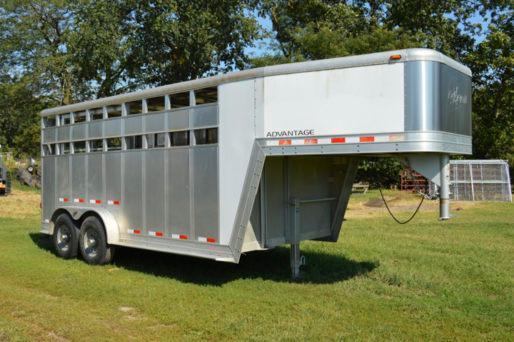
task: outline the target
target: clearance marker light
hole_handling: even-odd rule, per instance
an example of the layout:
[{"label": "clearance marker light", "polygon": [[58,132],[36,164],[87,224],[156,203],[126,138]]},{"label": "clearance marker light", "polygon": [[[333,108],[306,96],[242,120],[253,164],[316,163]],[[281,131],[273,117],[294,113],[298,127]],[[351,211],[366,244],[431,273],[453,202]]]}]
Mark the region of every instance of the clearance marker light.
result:
[{"label": "clearance marker light", "polygon": [[363,143],[364,142],[374,142],[375,139],[374,136],[363,136],[359,138],[359,142]]},{"label": "clearance marker light", "polygon": [[396,55],[391,55],[390,58],[390,60],[399,60],[401,59],[401,55],[399,54],[394,54]]},{"label": "clearance marker light", "polygon": [[334,138],[331,138],[331,143],[345,143],[346,141],[345,137],[338,137]]},{"label": "clearance marker light", "polygon": [[188,236],[184,234],[171,234],[172,239],[188,240]]},{"label": "clearance marker light", "polygon": [[216,241],[216,239],[212,237],[198,237],[198,241],[206,243],[215,243]]},{"label": "clearance marker light", "polygon": [[159,231],[149,231],[148,235],[149,234],[151,236],[158,237],[162,237],[164,236],[163,232]]}]

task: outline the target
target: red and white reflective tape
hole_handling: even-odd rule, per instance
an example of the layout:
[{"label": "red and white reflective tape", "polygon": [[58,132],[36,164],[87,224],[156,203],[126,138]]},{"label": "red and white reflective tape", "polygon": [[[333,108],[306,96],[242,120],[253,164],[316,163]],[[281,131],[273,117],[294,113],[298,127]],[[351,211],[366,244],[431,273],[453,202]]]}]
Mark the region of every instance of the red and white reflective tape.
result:
[{"label": "red and white reflective tape", "polygon": [[62,203],[67,203],[69,202],[69,198],[63,197],[65,198],[59,198],[59,202]]},{"label": "red and white reflective tape", "polygon": [[92,204],[101,204],[102,202],[102,200],[98,199],[90,199],[89,203]]},{"label": "red and white reflective tape", "polygon": [[141,230],[137,229],[128,229],[127,232],[128,234],[132,234],[139,235],[141,234]]},{"label": "red and white reflective tape", "polygon": [[184,240],[188,240],[190,238],[187,235],[183,234],[173,234],[170,236],[174,239]]},{"label": "red and white reflective tape", "polygon": [[266,142],[266,146],[285,146],[308,145],[316,145],[339,144],[360,144],[364,143],[387,142],[396,142],[405,140],[404,134],[380,134],[378,135],[347,136],[324,137],[320,138],[293,138],[270,140]]},{"label": "red and white reflective tape", "polygon": [[72,201],[75,203],[85,203],[85,199],[83,198],[76,198]]},{"label": "red and white reflective tape", "polygon": [[198,237],[198,241],[206,243],[216,243],[216,239],[212,237]]},{"label": "red and white reflective tape", "polygon": [[118,200],[108,200],[108,205],[120,205],[120,201]]},{"label": "red and white reflective tape", "polygon": [[148,235],[155,237],[163,237],[164,235],[164,233],[160,231],[150,231],[149,230]]}]

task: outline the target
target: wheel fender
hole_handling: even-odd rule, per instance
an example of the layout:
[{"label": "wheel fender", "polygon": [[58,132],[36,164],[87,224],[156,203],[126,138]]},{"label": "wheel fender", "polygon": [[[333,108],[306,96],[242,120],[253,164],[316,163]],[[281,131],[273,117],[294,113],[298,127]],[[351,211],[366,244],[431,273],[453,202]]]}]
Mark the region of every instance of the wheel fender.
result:
[{"label": "wheel fender", "polygon": [[111,212],[104,208],[77,207],[65,207],[60,209],[64,209],[70,214],[73,219],[78,221],[82,219],[84,215],[91,213],[95,213],[100,217],[103,222],[105,229],[107,237],[107,244],[117,244],[119,241],[119,226],[115,217]]},{"label": "wheel fender", "polygon": [[109,211],[100,207],[99,209],[95,210],[101,218],[103,222],[106,231],[107,239],[107,244],[117,244],[119,241],[119,226],[113,214]]}]

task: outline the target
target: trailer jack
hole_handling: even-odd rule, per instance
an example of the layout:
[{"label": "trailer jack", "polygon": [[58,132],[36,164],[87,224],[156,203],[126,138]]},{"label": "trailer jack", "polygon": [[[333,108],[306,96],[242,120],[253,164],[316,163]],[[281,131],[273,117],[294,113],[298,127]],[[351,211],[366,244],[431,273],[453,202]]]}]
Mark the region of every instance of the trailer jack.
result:
[{"label": "trailer jack", "polygon": [[292,279],[294,280],[301,279],[300,268],[301,266],[305,266],[306,265],[306,261],[305,256],[301,255],[300,248],[300,242],[291,244],[290,253],[291,270],[292,274]]}]

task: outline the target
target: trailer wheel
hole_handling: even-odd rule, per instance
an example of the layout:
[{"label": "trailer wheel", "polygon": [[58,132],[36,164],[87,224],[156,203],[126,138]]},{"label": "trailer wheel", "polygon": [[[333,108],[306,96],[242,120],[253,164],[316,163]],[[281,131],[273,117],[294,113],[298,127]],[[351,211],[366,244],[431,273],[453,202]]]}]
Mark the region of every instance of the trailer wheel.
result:
[{"label": "trailer wheel", "polygon": [[66,214],[59,215],[55,221],[53,236],[53,241],[54,249],[57,255],[65,259],[69,259],[77,257],[78,243],[78,237],[79,233],[78,229],[73,222],[70,217]]},{"label": "trailer wheel", "polygon": [[83,222],[80,231],[79,242],[81,253],[85,261],[90,264],[99,265],[110,263],[112,260],[114,252],[114,247],[107,244],[107,237],[103,225],[99,219],[94,216],[89,216]]}]

